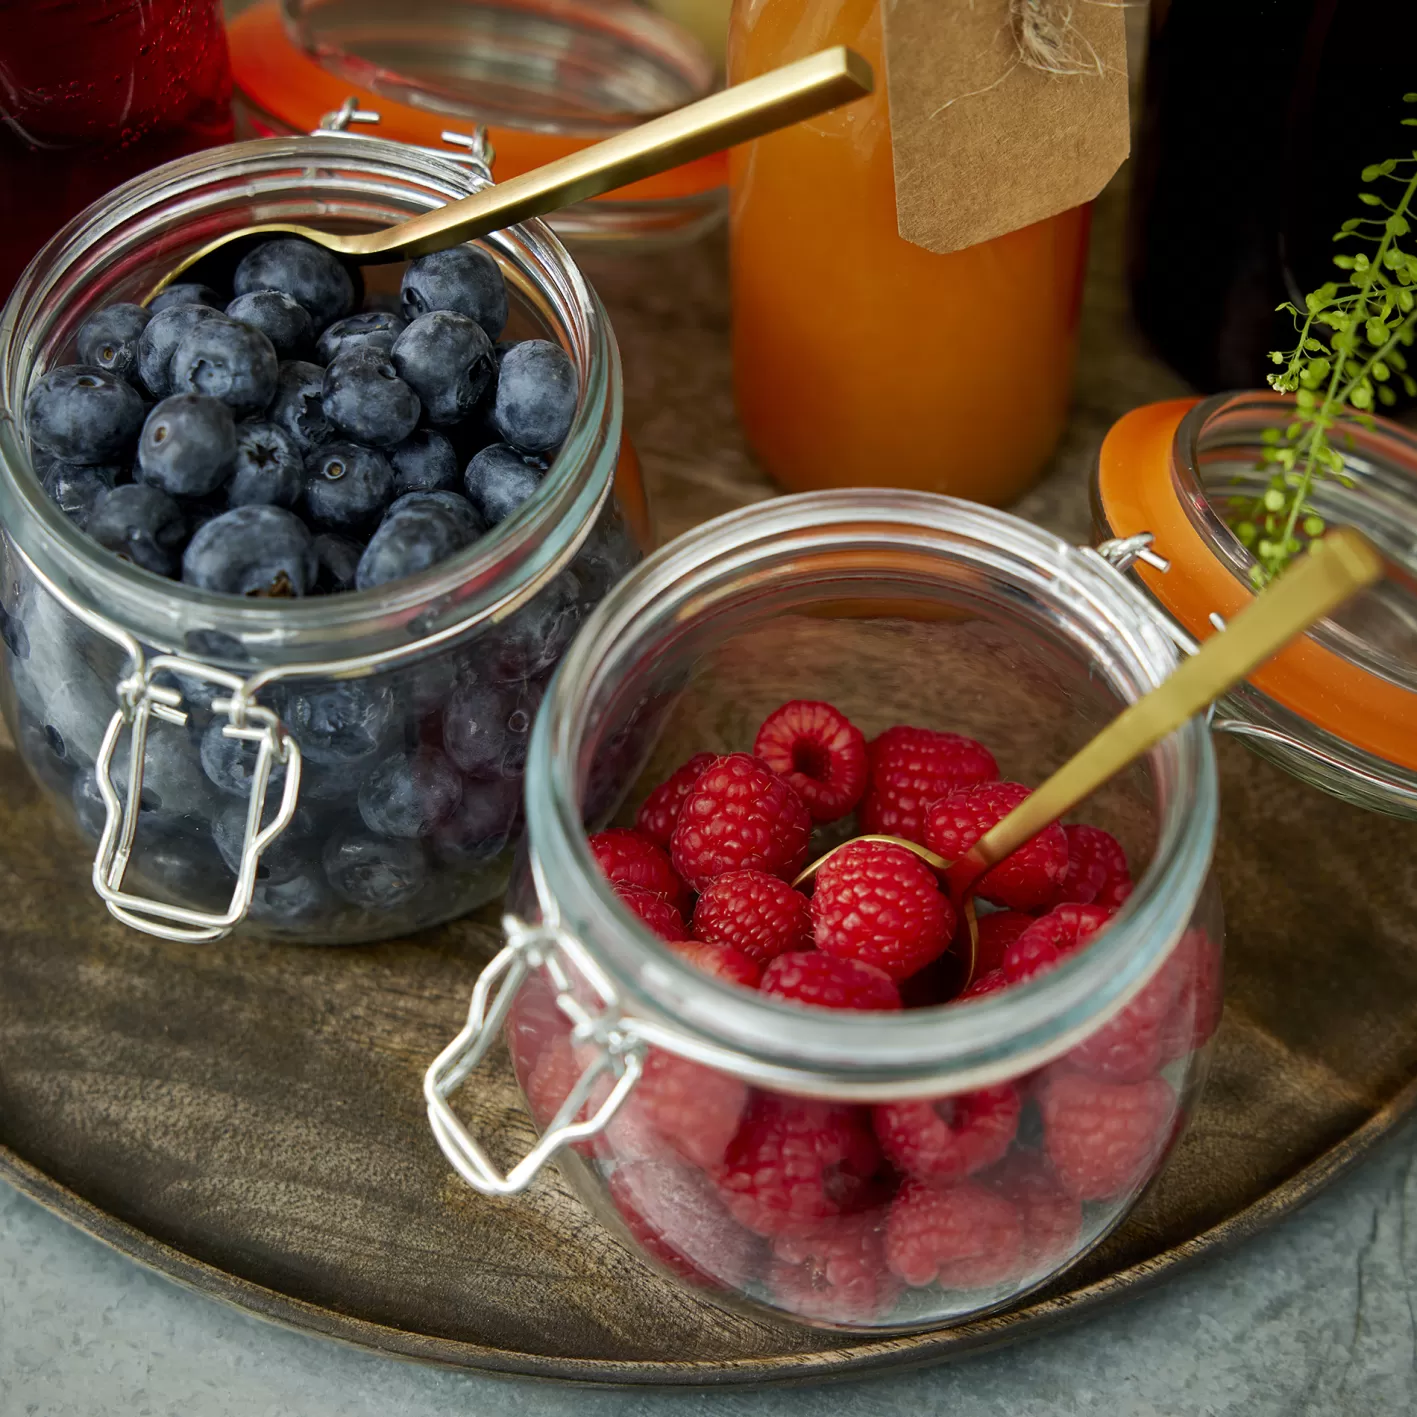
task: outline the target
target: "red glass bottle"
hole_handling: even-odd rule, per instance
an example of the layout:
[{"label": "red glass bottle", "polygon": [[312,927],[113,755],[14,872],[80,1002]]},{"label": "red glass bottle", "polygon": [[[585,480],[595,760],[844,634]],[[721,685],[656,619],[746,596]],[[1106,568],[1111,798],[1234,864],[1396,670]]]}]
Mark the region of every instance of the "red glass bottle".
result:
[{"label": "red glass bottle", "polygon": [[231,77],[220,0],[0,0],[0,287],[1,301],[33,254],[66,221],[106,191],[140,172],[194,150],[232,140]]}]

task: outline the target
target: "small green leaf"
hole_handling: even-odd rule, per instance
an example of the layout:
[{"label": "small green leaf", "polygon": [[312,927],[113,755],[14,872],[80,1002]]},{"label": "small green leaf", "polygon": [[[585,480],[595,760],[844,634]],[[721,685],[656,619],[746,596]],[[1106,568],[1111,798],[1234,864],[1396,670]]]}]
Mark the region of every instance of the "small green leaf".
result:
[{"label": "small green leaf", "polygon": [[1397,396],[1393,389],[1387,385],[1382,385],[1377,390],[1377,396],[1384,406],[1390,407],[1397,403]]},{"label": "small green leaf", "polygon": [[[1357,199],[1364,204],[1371,207],[1376,207],[1382,205],[1381,199],[1375,194],[1367,192],[1360,192]],[[1367,177],[1365,172],[1365,180],[1372,180]],[[1374,172],[1374,176],[1378,175]]]},{"label": "small green leaf", "polygon": [[1322,518],[1315,515],[1304,518],[1303,529],[1309,537],[1314,538],[1323,535],[1325,528],[1325,523]]}]

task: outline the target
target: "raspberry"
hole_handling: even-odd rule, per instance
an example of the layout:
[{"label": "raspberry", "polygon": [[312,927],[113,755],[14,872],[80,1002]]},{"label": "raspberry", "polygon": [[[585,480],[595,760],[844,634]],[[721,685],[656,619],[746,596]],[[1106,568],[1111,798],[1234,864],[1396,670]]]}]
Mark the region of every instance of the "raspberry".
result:
[{"label": "raspberry", "polygon": [[1180,947],[1122,1010],[1066,1055],[1068,1066],[1084,1073],[1116,1082],[1139,1082],[1157,1073],[1164,1064],[1165,1032],[1174,1015],[1174,1006],[1190,961],[1180,958]]},{"label": "raspberry", "polygon": [[1100,891],[1094,903],[1113,910],[1118,909],[1132,894],[1134,886],[1130,879],[1112,881]]},{"label": "raspberry", "polygon": [[885,731],[868,745],[869,785],[861,807],[860,818],[863,832],[903,837],[924,845],[927,809],[956,789],[997,779],[999,770],[991,754],[979,743],[959,735],[899,725]]},{"label": "raspberry", "polygon": [[830,822],[846,815],[856,807],[866,789],[867,759],[864,735],[838,710],[826,702],[795,700],[783,705],[765,720],[755,740],[753,754],[795,789],[815,822]]},{"label": "raspberry", "polygon": [[1056,965],[1063,956],[1074,951],[1096,934],[1112,916],[1112,910],[1096,905],[1063,904],[1055,907],[1024,931],[1005,953],[1003,970],[1010,983],[1020,982]]},{"label": "raspberry", "polygon": [[615,886],[629,885],[641,887],[671,902],[678,908],[684,903],[685,893],[683,884],[663,850],[637,831],[626,828],[611,828],[593,835],[588,842],[603,875]]},{"label": "raspberry", "polygon": [[1214,1033],[1219,1024],[1223,1005],[1221,954],[1204,929],[1196,928],[1186,932],[1167,967],[1175,972],[1179,980],[1175,1004],[1162,1030],[1160,1049],[1161,1067],[1204,1045]]},{"label": "raspberry", "polygon": [[955,922],[953,906],[941,893],[932,870],[906,848],[883,842],[853,841],[834,854],[817,872],[811,906],[815,941],[820,950],[876,966],[898,980],[909,977],[947,950]]},{"label": "raspberry", "polygon": [[675,870],[698,891],[715,878],[729,871],[755,869],[784,878],[793,876],[805,862],[811,826],[809,813],[793,789],[750,755],[739,753],[718,758],[704,771],[684,801],[672,838],[672,856]]},{"label": "raspberry", "polygon": [[771,961],[763,973],[760,988],[764,994],[822,1008],[887,1011],[901,1009],[900,994],[894,981],[882,970],[853,959],[839,958],[816,951],[786,953]]},{"label": "raspberry", "polygon": [[662,896],[640,886],[620,883],[615,886],[617,895],[650,930],[665,941],[683,941],[687,936],[678,907]]},{"label": "raspberry", "polygon": [[1108,832],[1086,824],[1065,826],[1069,857],[1067,866],[1055,898],[1057,902],[1093,903],[1105,891],[1114,894],[1119,886],[1130,886],[1130,872],[1124,851],[1117,839]]},{"label": "raspberry", "polygon": [[641,806],[636,817],[636,830],[668,851],[682,804],[702,773],[716,758],[712,753],[697,753],[650,793]]},{"label": "raspberry", "polygon": [[762,965],[750,956],[730,947],[693,940],[673,942],[674,952],[703,972],[725,981],[750,989],[757,988],[762,976]]},{"label": "raspberry", "polygon": [[1063,1189],[1081,1201],[1118,1198],[1146,1179],[1147,1171],[1167,1140],[1175,1108],[1175,1093],[1163,1078],[1152,1078],[1140,1083],[1112,1083],[1074,1072],[1052,1072],[1040,1093],[1046,1150]]},{"label": "raspberry", "polygon": [[873,1109],[873,1127],[885,1156],[908,1175],[940,1183],[957,1180],[994,1164],[1005,1155],[1015,1135],[1021,1108],[1018,1091],[1011,1083],[954,1097],[881,1104]]},{"label": "raspberry", "polygon": [[[524,1082],[523,1088],[533,1121],[543,1130],[549,1126],[579,1081],[583,1070],[574,1053],[567,1034],[560,1034],[546,1042]],[[593,1112],[600,1099],[588,1099],[576,1117],[577,1121],[583,1120]],[[590,1141],[575,1142],[575,1150],[590,1154],[592,1147]]]},{"label": "raspberry", "polygon": [[882,1159],[874,1138],[858,1109],[843,1105],[759,1094],[714,1176],[730,1214],[753,1232],[770,1237],[811,1234],[825,1220],[858,1210],[875,1198],[873,1181]]},{"label": "raspberry", "polygon": [[754,1276],[761,1258],[762,1242],[731,1219],[708,1179],[697,1169],[673,1162],[633,1161],[617,1165],[608,1182],[610,1196],[635,1241],[652,1257],[680,1279],[708,1288],[740,1289]]},{"label": "raspberry", "polygon": [[691,930],[697,939],[734,948],[763,963],[784,952],[812,949],[812,926],[807,898],[779,878],[754,869],[721,874],[705,887],[695,907]]},{"label": "raspberry", "polygon": [[919,1288],[937,1281],[946,1288],[988,1288],[1013,1280],[1021,1269],[1024,1226],[1019,1211],[1009,1200],[977,1183],[965,1182],[949,1187],[937,1187],[919,1180],[907,1179],[893,1203],[887,1220],[886,1257],[890,1269],[908,1284]]},{"label": "raspberry", "polygon": [[[978,938],[976,943],[974,972],[976,976],[1001,968],[1007,950],[1020,935],[1034,923],[1034,917],[1019,911],[1001,910],[977,916]],[[959,930],[967,930],[967,922],[962,921]]]},{"label": "raspberry", "polygon": [[[1068,866],[1067,838],[1058,823],[1053,823],[983,875],[975,889],[981,898],[1008,908],[1025,911],[1043,908],[1055,901],[1058,885]],[[926,826],[926,844],[951,863],[963,858],[974,843],[1030,795],[1030,789],[1016,782],[995,782],[959,790],[930,809]]]},{"label": "raspberry", "polygon": [[958,995],[957,1002],[975,998],[1007,988],[1010,982],[1007,976],[1002,969],[995,969],[977,977]]},{"label": "raspberry", "polygon": [[808,1235],[781,1237],[773,1245],[773,1260],[768,1271],[768,1284],[777,1302],[797,1316],[841,1324],[868,1323],[878,1319],[893,1306],[902,1286],[885,1264],[883,1228],[874,1216],[848,1216],[826,1223]]},{"label": "raspberry", "polygon": [[990,1185],[1018,1208],[1023,1224],[1023,1261],[1028,1274],[1039,1275],[1069,1260],[1078,1248],[1082,1219],[1081,1203],[1062,1189],[1053,1173],[1042,1160],[1018,1156],[990,1178]]},{"label": "raspberry", "polygon": [[720,1163],[737,1130],[748,1102],[749,1088],[741,1080],[653,1046],[646,1054],[643,1074],[606,1129],[607,1151],[619,1158],[664,1159],[672,1155],[706,1168]]}]

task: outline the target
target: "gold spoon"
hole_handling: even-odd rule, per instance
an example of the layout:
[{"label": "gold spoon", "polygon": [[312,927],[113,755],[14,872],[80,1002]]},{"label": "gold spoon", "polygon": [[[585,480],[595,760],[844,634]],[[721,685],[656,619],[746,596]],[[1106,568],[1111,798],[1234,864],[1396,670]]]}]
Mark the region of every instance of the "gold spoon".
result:
[{"label": "gold spoon", "polygon": [[872,93],[872,67],[851,49],[836,46],[736,85],[516,177],[396,225],[371,232],[336,234],[293,223],[268,223],[230,232],[187,257],[151,290],[144,304],[181,276],[220,285],[254,240],[275,233],[302,237],[358,264],[399,261],[459,244],[498,229],[560,209],[765,134]]},{"label": "gold spoon", "polygon": [[[1265,588],[1219,633],[1212,636],[1159,686],[1129,706],[1020,804],[980,838],[964,856],[952,864],[916,843],[896,837],[869,836],[855,840],[890,841],[911,851],[943,876],[954,904],[967,910],[972,947],[978,940],[969,900],[981,876],[1189,719],[1361,589],[1375,583],[1384,573],[1384,560],[1367,538],[1352,528],[1338,528],[1319,541],[1280,578]],[[802,886],[848,841],[811,864],[792,883]]]}]

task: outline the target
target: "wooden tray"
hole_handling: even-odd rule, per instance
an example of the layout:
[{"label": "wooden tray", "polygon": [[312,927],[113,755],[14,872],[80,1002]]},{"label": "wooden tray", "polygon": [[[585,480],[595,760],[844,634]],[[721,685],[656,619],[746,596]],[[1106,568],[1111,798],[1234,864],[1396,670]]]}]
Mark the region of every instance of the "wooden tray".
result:
[{"label": "wooden tray", "polygon": [[[481,1200],[455,1179],[428,1132],[419,1095],[423,1069],[459,1026],[474,975],[498,940],[494,911],[407,942],[348,950],[167,944],[114,925],[92,897],[85,849],[54,826],[11,752],[0,759],[0,1176],[87,1231],[179,1281],[273,1319],[387,1352],[485,1370],[582,1381],[670,1385],[795,1381],[930,1361],[1030,1332],[1157,1279],[1288,1212],[1374,1145],[1417,1100],[1417,828],[1345,807],[1306,789],[1234,745],[1221,745],[1225,824],[1217,863],[1229,924],[1227,1005],[1211,1082],[1187,1141],[1128,1224],[1048,1292],[1015,1311],[953,1330],[865,1342],[726,1315],[654,1275],[594,1224],[553,1175],[516,1203]],[[736,438],[729,399],[722,246],[591,266],[622,340],[628,375],[629,416],[668,532],[770,492]],[[1130,341],[1116,287],[1115,212],[1104,206],[1086,322],[1078,410],[1053,476],[1021,509],[1080,539],[1086,535],[1083,477],[1101,434],[1120,410],[1177,389]],[[528,1125],[509,1075],[499,1077],[479,1104],[479,1128],[506,1127],[513,1145],[528,1141]]]}]

